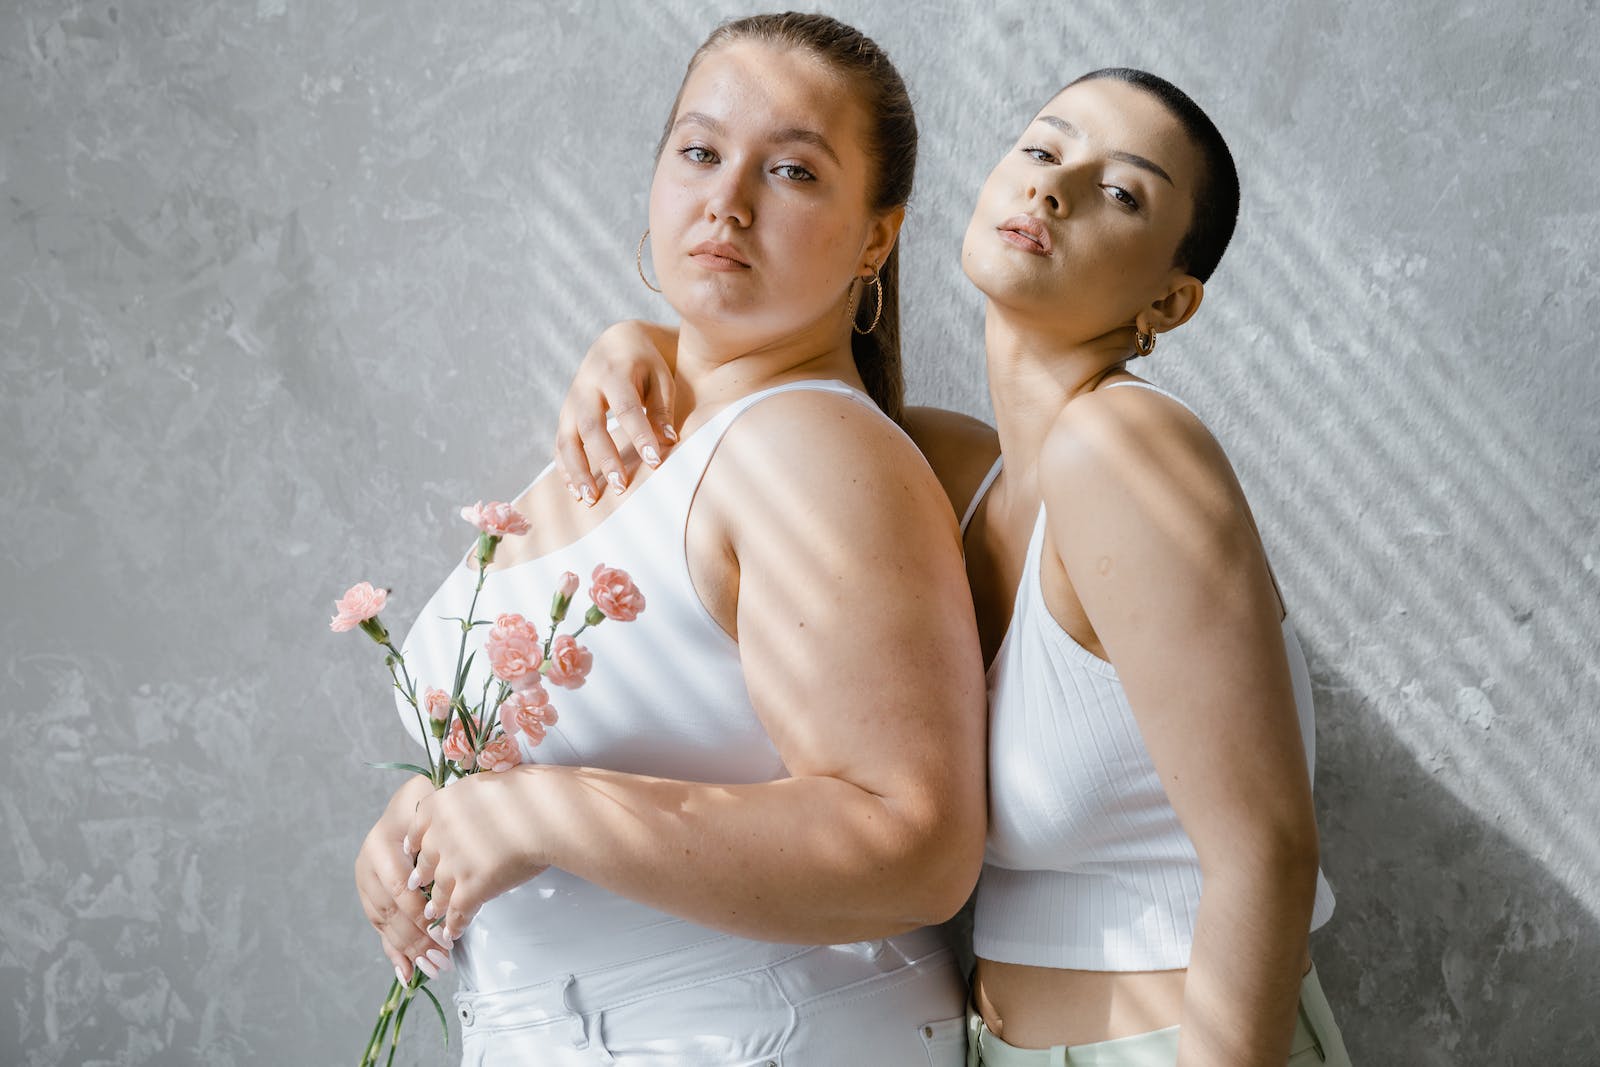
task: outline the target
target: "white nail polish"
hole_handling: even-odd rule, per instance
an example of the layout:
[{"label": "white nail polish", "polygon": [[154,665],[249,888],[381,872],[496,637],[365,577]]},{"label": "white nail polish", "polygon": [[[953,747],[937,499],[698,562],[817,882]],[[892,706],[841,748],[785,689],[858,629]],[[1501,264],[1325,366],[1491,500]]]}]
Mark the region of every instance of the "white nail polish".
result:
[{"label": "white nail polish", "polygon": [[678,440],[678,433],[673,425],[668,424],[662,427],[662,436],[670,443],[676,443]]},{"label": "white nail polish", "polygon": [[643,459],[649,466],[654,467],[660,465],[660,457],[658,451],[652,445],[645,445],[641,451],[641,455]]},{"label": "white nail polish", "polygon": [[625,492],[626,487],[619,472],[612,471],[607,473],[606,478],[614,491],[619,494]]},{"label": "white nail polish", "polygon": [[439,974],[438,970],[425,954],[416,958],[414,962],[416,967],[420,969],[431,979],[437,979]]},{"label": "white nail polish", "polygon": [[443,948],[448,951],[452,946],[452,943],[445,932],[442,924],[432,927],[428,931],[430,937]]},{"label": "white nail polish", "polygon": [[596,496],[593,487],[589,485],[583,485],[581,492],[581,498],[586,505],[593,506],[596,501]]},{"label": "white nail polish", "polygon": [[436,917],[433,903],[430,899],[423,909],[423,917],[430,920]]},{"label": "white nail polish", "polygon": [[427,954],[428,958],[434,963],[441,973],[447,973],[454,968],[448,955],[440,949],[432,949]]},{"label": "white nail polish", "polygon": [[407,984],[404,974],[400,966],[396,965],[394,971],[397,981],[403,986]]},{"label": "white nail polish", "polygon": [[403,838],[402,847],[403,854],[410,858],[412,854],[412,851],[409,837],[408,835]]},{"label": "white nail polish", "polygon": [[419,888],[421,884],[421,880],[420,869],[414,867],[408,879],[407,886],[409,890],[415,890]]}]

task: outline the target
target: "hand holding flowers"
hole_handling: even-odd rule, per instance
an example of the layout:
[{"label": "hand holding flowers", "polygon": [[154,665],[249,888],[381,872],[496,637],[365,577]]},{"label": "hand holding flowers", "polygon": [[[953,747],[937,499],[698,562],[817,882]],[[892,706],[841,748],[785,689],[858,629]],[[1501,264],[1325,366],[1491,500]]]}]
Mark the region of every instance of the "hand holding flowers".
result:
[{"label": "hand holding flowers", "polygon": [[[400,1028],[416,990],[425,993],[444,1023],[444,1009],[423,982],[449,966],[445,951],[484,902],[541,872],[525,832],[535,822],[515,810],[514,792],[504,774],[523,763],[525,747],[536,747],[559,718],[543,683],[578,689],[592,668],[593,654],[575,639],[607,618],[631,622],[644,607],[644,598],[625,571],[602,564],[594,568],[590,607],[573,634],[557,634],[579,585],[577,574],[564,573],[551,600],[550,631],[541,641],[537,628],[520,614],[504,613],[492,622],[474,617],[488,567],[503,536],[528,533],[529,522],[509,504],[480,502],[460,513],[480,531],[473,554],[479,574],[465,618],[456,619],[462,634],[450,690],[429,686],[419,693],[404,658],[379,618],[389,593],[364,582],[351,587],[339,601],[329,629],[339,633],[359,628],[387,650],[385,660],[393,686],[415,713],[427,764],[385,763],[376,766],[407,770],[428,784],[402,786],[364,845],[355,872],[364,907],[397,971],[362,1058],[363,1067],[375,1064],[393,1024],[389,1060],[394,1058]],[[482,651],[492,671],[475,694],[466,690],[476,652],[466,648],[473,629],[491,627]],[[412,841],[422,853],[412,868]],[[456,789],[438,792],[454,781]]]}]

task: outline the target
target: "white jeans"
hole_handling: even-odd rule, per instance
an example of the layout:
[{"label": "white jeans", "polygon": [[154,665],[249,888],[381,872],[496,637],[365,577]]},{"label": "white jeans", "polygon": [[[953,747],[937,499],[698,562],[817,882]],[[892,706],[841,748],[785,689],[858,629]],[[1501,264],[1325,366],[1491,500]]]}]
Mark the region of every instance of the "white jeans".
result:
[{"label": "white jeans", "polygon": [[950,951],[937,930],[922,930],[887,940],[835,946],[771,945],[728,937],[628,963],[497,993],[459,993],[454,1000],[463,1035],[463,1067],[588,1067],[617,1064],[627,1067],[851,1067],[960,1067],[965,1061],[965,989]]}]

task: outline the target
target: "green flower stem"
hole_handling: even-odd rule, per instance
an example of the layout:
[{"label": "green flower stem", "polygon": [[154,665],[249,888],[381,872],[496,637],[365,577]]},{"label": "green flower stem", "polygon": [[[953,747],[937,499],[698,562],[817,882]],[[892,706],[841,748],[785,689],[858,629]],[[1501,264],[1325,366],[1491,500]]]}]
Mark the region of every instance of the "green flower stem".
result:
[{"label": "green flower stem", "polygon": [[411,982],[403,984],[397,979],[392,980],[379,1012],[378,1017],[360,1061],[360,1067],[376,1067],[387,1036],[390,1045],[389,1058],[392,1062],[405,1014],[405,1009],[414,995],[427,981],[426,975],[419,969],[414,969]]}]

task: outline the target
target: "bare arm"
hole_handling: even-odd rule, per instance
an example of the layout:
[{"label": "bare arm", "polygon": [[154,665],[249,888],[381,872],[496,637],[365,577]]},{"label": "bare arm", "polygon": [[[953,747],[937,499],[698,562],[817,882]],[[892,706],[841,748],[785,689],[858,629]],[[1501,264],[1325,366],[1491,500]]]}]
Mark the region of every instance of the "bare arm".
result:
[{"label": "bare arm", "polygon": [[1052,430],[1040,462],[1053,546],[1098,641],[1115,667],[1168,796],[1199,854],[1203,889],[1184,997],[1179,1064],[1280,1065],[1287,1059],[1317,872],[1317,839],[1308,778],[1281,629],[1281,609],[1241,492],[1221,449],[1198,422],[1171,402],[1138,390],[1114,390],[1075,400]]},{"label": "bare arm", "polygon": [[[768,399],[736,423],[717,454],[694,508],[725,534],[731,567],[715,581],[733,612],[745,677],[754,705],[792,777],[756,785],[712,785],[658,779],[591,768],[528,767],[460,782],[425,802],[410,835],[422,845],[418,876],[449,900],[448,927],[456,932],[490,898],[547,864],[683,917],[745,936],[802,943],[831,943],[886,935],[947,918],[966,900],[981,863],[984,828],[984,695],[976,632],[952,518],[936,479],[899,431],[844,398],[801,392]],[[491,812],[533,812],[527,820],[494,819]],[[722,594],[711,592],[707,607],[720,614]],[[504,834],[504,843],[480,840],[489,831]]]}]

